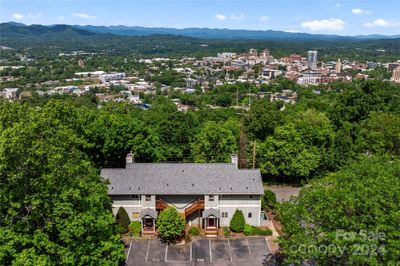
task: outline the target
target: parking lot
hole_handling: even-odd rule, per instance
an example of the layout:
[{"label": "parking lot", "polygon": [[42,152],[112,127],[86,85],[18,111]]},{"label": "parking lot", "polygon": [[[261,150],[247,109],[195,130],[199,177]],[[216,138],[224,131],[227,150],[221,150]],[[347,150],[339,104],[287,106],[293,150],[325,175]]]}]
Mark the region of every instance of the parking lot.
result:
[{"label": "parking lot", "polygon": [[246,237],[248,238],[228,239],[216,239],[198,238],[193,240],[190,245],[180,246],[167,245],[161,242],[157,239],[147,240],[135,240],[131,241],[127,256],[126,264],[131,266],[136,265],[238,265],[242,266],[247,265],[261,265],[265,257],[270,251],[265,237]]}]

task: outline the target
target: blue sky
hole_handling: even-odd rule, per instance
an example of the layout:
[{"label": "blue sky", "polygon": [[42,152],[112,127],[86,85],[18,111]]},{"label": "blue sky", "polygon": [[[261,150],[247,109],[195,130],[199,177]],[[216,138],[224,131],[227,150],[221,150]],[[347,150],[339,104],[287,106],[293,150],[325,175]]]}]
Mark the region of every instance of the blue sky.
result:
[{"label": "blue sky", "polygon": [[340,1],[328,0],[233,0],[149,0],[145,1],[129,0],[44,0],[0,0],[0,18],[1,22],[14,21],[29,24],[46,24],[113,25],[144,26],[149,27],[173,27],[177,28],[194,27],[223,28],[237,29],[278,30],[302,32],[346,35],[369,34],[400,34],[400,0],[344,0]]}]

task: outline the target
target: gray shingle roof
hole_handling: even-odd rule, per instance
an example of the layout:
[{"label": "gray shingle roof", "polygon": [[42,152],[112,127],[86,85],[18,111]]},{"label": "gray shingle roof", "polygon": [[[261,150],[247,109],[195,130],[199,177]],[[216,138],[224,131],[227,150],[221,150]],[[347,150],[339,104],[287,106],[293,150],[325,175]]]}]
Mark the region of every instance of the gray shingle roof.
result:
[{"label": "gray shingle roof", "polygon": [[220,218],[220,214],[218,210],[217,209],[209,208],[205,210],[204,209],[202,216],[202,218],[209,218],[207,217],[213,216],[217,218]]},{"label": "gray shingle roof", "polygon": [[133,163],[127,164],[126,168],[106,168],[101,170],[101,176],[109,181],[109,195],[140,194],[167,195],[193,195],[216,194],[236,194],[259,195],[264,194],[260,171],[257,169],[237,169],[235,164],[221,163]]},{"label": "gray shingle roof", "polygon": [[156,210],[150,208],[146,208],[141,211],[140,216],[142,218],[150,217],[155,219],[157,218],[157,214],[158,214]]}]

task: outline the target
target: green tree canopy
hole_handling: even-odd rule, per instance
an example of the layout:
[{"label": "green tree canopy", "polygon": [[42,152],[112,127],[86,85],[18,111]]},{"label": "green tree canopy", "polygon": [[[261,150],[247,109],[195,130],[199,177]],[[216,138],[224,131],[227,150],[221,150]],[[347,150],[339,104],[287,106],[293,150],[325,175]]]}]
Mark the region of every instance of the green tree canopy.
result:
[{"label": "green tree canopy", "polygon": [[360,135],[358,141],[358,145],[361,152],[377,153],[378,154],[389,153],[393,155],[400,156],[400,115],[398,114],[378,112],[372,112],[369,117],[361,125]]},{"label": "green tree canopy", "polygon": [[[36,265],[72,264],[79,265],[116,265],[124,260],[124,252],[117,233],[106,185],[81,149],[86,144],[72,129],[64,124],[65,120],[73,119],[73,111],[61,104],[49,104],[44,108],[32,109],[26,117],[14,123],[0,132],[0,264],[5,265],[13,264]],[[62,115],[66,110],[71,116]]]},{"label": "green tree canopy", "polygon": [[237,122],[235,130],[237,131],[232,133],[232,125],[229,121],[222,125],[212,121],[205,122],[204,126],[196,136],[193,141],[191,145],[192,149],[192,156],[196,162],[229,162],[229,156],[238,149],[237,140],[239,136],[239,123]]},{"label": "green tree canopy", "polygon": [[156,223],[158,230],[159,236],[164,240],[168,242],[172,242],[176,240],[178,238],[177,237],[181,236],[185,228],[185,221],[174,207],[169,207],[161,211],[161,212],[158,217]]},{"label": "green tree canopy", "polygon": [[[288,263],[300,264],[306,262],[315,262],[320,265],[393,265],[400,260],[400,246],[399,231],[400,217],[400,160],[389,161],[387,157],[367,157],[354,164],[336,173],[331,174],[324,178],[313,181],[300,191],[299,197],[289,202],[285,202],[279,209],[279,216],[284,225],[283,234],[280,238],[280,245]],[[331,246],[332,253],[322,248]]]},{"label": "green tree canopy", "polygon": [[128,232],[128,228],[131,222],[129,216],[124,207],[119,207],[115,218],[116,218],[117,225],[121,227],[118,229],[122,230],[120,231],[124,233]]}]

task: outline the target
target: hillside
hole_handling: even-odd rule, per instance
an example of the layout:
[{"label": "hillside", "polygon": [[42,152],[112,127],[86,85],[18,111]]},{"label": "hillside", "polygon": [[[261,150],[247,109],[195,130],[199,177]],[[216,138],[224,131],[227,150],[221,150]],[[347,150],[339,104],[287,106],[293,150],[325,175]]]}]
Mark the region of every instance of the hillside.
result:
[{"label": "hillside", "polygon": [[[176,30],[175,34],[165,28],[162,32],[171,34],[155,34],[160,32],[156,29],[142,28],[136,27],[139,35],[133,36],[111,33],[109,29],[119,32],[132,31],[130,27],[121,26],[109,27],[85,26],[87,28],[67,25],[54,25],[50,26],[36,25],[27,26],[19,23],[1,23],[0,28],[0,44],[13,48],[20,52],[28,48],[32,57],[51,57],[62,52],[80,51],[124,55],[137,55],[156,56],[165,55],[172,56],[176,55],[199,56],[214,55],[221,51],[244,52],[251,48],[262,49],[268,48],[274,56],[278,57],[294,53],[304,54],[306,50],[314,49],[319,50],[321,60],[354,59],[360,61],[375,61],[386,62],[398,59],[400,52],[400,39],[374,39],[354,38],[335,36],[303,34],[297,33],[269,32],[272,39],[259,40],[254,38],[253,31],[243,31],[249,39],[238,38],[230,39],[223,39],[225,30],[211,30],[212,34],[206,28],[202,34],[209,37],[199,38],[177,35],[182,30]],[[193,29],[192,35],[199,34],[201,29]],[[221,37],[210,38],[219,31],[221,32]],[[191,29],[185,29],[187,33]],[[285,34],[290,37],[284,38]],[[323,39],[317,39],[323,36]]]}]

